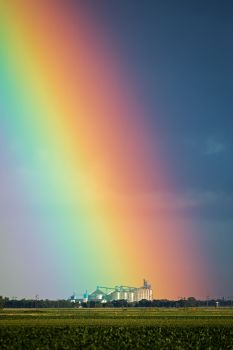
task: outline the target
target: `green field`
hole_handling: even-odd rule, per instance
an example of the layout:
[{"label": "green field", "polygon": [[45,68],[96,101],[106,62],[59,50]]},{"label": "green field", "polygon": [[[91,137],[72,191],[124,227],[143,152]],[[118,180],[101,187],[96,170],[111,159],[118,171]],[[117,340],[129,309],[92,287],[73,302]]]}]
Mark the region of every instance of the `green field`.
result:
[{"label": "green field", "polygon": [[114,309],[6,309],[0,312],[0,349],[233,349],[233,308],[188,308],[184,309],[130,308]]}]

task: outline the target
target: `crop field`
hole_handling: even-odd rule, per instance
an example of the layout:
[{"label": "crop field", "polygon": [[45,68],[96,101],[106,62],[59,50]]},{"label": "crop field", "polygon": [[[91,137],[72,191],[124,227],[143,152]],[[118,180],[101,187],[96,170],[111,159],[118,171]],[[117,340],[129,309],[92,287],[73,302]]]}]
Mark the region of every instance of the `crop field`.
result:
[{"label": "crop field", "polygon": [[188,308],[184,309],[130,308],[106,309],[5,309],[0,312],[0,349],[219,349],[233,349],[233,308]]}]

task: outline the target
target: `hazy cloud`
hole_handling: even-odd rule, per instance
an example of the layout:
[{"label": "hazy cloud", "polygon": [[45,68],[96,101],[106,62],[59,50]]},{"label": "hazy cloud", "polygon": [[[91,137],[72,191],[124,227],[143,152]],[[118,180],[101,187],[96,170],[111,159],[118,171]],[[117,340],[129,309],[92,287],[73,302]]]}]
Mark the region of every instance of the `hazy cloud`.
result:
[{"label": "hazy cloud", "polygon": [[104,195],[98,198],[99,203],[103,202],[116,213],[125,213],[129,211],[138,218],[143,218],[147,217],[154,218],[166,218],[166,220],[172,220],[176,218],[181,218],[186,219],[190,218],[201,219],[224,220],[232,217],[233,207],[233,196],[222,192],[214,191],[203,191],[191,189],[187,191],[176,191],[172,192],[160,191],[156,191],[149,193],[139,193],[132,195],[123,195],[115,193],[102,194]]},{"label": "hazy cloud", "polygon": [[220,142],[217,140],[213,138],[209,138],[206,143],[204,153],[206,155],[212,155],[221,153],[225,151],[226,151],[226,145],[224,143]]}]

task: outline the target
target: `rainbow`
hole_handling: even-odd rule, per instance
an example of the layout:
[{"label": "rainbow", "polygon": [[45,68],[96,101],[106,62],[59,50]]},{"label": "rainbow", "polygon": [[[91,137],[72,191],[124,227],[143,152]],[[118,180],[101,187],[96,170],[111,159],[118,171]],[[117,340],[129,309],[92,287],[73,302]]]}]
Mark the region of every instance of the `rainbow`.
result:
[{"label": "rainbow", "polygon": [[199,285],[202,281],[199,251],[193,228],[168,217],[161,209],[163,199],[159,197],[160,190],[170,186],[167,163],[151,130],[145,109],[131,83],[120,54],[104,33],[104,29],[80,2],[75,5],[70,1],[18,1],[1,2],[1,23],[0,72],[1,76],[0,119],[1,146],[4,150],[6,174],[12,174],[4,181],[12,189],[10,205],[5,207],[5,217],[13,216],[12,222],[6,219],[1,225],[2,233],[11,238],[14,258],[7,277],[25,289],[34,283],[39,290],[39,283],[47,286],[47,293],[58,289],[68,292],[63,286],[93,289],[97,284],[114,285],[119,284],[138,285],[145,276],[153,285],[157,297],[176,297],[179,293],[200,295]]}]

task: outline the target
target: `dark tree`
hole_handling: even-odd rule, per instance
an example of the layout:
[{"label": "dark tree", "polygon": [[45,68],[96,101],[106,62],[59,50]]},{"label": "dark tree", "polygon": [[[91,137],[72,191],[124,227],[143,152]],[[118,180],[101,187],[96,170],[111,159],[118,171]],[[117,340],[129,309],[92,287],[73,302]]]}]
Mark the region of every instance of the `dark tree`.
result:
[{"label": "dark tree", "polygon": [[3,309],[4,307],[4,299],[1,295],[0,297],[0,309]]}]

